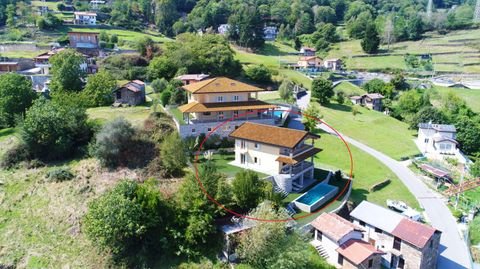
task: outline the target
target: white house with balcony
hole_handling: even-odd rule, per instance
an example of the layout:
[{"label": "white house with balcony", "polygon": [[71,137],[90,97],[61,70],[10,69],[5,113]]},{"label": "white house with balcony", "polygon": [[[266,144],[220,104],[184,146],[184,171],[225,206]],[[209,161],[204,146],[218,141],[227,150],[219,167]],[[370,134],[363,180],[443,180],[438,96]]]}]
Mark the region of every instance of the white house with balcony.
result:
[{"label": "white house with balcony", "polygon": [[215,134],[225,137],[242,124],[247,121],[271,125],[275,125],[275,118],[274,111],[277,106],[258,100],[258,92],[263,91],[263,89],[224,77],[219,77],[203,80],[181,86],[187,93],[188,103],[179,107],[178,108],[183,115],[183,123],[179,124],[179,132],[182,137],[195,136],[202,134],[206,134],[215,131]]},{"label": "white house with balcony", "polygon": [[313,159],[315,154],[322,150],[314,147],[314,140],[321,138],[318,135],[303,131],[250,122],[245,122],[230,134],[230,137],[235,139],[235,160],[232,164],[243,168],[252,170],[271,175],[277,187],[288,193],[293,192],[300,191],[315,182],[314,175],[314,166]]},{"label": "white house with balcony", "polygon": [[97,13],[93,12],[74,12],[74,24],[81,25],[96,25],[96,23]]},{"label": "white house with balcony", "polygon": [[424,156],[431,159],[437,159],[441,160],[447,158],[452,158],[456,159],[461,163],[465,164],[471,161],[458,149],[458,143],[456,140],[456,129],[454,125],[427,123],[419,123],[418,137],[416,141],[415,140],[417,146]]}]

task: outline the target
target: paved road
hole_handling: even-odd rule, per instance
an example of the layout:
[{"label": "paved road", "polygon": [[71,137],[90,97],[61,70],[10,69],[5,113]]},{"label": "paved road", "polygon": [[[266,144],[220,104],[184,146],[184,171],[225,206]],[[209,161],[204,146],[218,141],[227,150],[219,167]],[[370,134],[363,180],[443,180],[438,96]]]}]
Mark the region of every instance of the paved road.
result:
[{"label": "paved road", "polygon": [[[401,163],[349,137],[342,135],[347,142],[355,146],[374,157],[391,169],[407,187],[416,198],[424,210],[429,222],[437,229],[442,232],[440,251],[440,256],[438,260],[438,269],[458,269],[471,268],[471,258],[466,243],[461,237],[456,223],[442,196],[428,188],[412,171]],[[300,109],[305,109],[310,101],[310,92],[297,99],[297,104]],[[296,129],[303,129],[303,125],[300,117],[293,115],[288,127]],[[319,127],[330,133],[333,131],[322,123]]]},{"label": "paved road", "polygon": [[[438,269],[456,269],[471,268],[471,261],[468,249],[464,241],[461,237],[456,223],[442,196],[436,192],[430,189],[408,168],[401,163],[351,138],[342,135],[347,142],[355,146],[379,160],[393,171],[407,187],[416,198],[424,210],[429,221],[434,227],[442,232],[440,251],[440,256],[438,260]],[[322,123],[319,127],[328,132],[332,133],[332,131]]]}]

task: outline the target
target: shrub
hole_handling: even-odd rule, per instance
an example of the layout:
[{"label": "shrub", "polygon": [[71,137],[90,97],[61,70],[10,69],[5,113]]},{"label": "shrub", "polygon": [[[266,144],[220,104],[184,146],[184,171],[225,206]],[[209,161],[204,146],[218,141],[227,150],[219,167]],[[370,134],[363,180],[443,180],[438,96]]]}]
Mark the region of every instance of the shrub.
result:
[{"label": "shrub", "polygon": [[74,178],[74,175],[69,167],[63,166],[65,167],[61,167],[55,168],[47,172],[46,177],[49,180],[55,182],[61,182],[70,180]]},{"label": "shrub", "polygon": [[387,179],[379,183],[375,184],[371,187],[369,191],[372,192],[374,192],[380,190],[385,187],[391,183],[391,180],[389,179]]},{"label": "shrub", "polygon": [[123,118],[117,118],[112,121],[104,125],[104,127],[99,131],[95,137],[95,141],[91,147],[91,154],[97,158],[103,166],[110,167],[116,167],[122,163],[126,156],[123,156],[128,146],[132,146],[132,142],[135,131],[131,124]]},{"label": "shrub", "polygon": [[166,90],[164,91],[163,91],[160,98],[161,100],[161,102],[164,107],[169,104],[171,98],[171,94],[172,95],[170,91]]},{"label": "shrub", "polygon": [[183,169],[187,163],[187,157],[185,149],[183,142],[177,132],[174,132],[167,136],[163,142],[161,146],[160,153],[161,158],[162,156],[162,165],[168,175],[173,176],[181,174]]},{"label": "shrub", "polygon": [[1,162],[0,163],[0,167],[5,168],[12,168],[19,164],[20,162],[28,160],[30,156],[27,147],[24,143],[20,143],[15,145],[6,151],[2,158]]},{"label": "shrub", "polygon": [[270,83],[271,81],[272,74],[269,68],[262,64],[260,65],[247,68],[245,72],[246,77],[255,82],[260,83]]},{"label": "shrub", "polygon": [[168,82],[166,79],[162,78],[158,78],[154,80],[153,80],[151,84],[151,88],[152,87],[154,92],[157,93],[161,92],[165,89],[167,88]]},{"label": "shrub", "polygon": [[259,180],[258,174],[250,170],[243,170],[237,173],[232,183],[232,190],[235,202],[238,207],[242,209],[250,209],[256,207],[262,199],[264,195],[264,187],[263,182]]}]

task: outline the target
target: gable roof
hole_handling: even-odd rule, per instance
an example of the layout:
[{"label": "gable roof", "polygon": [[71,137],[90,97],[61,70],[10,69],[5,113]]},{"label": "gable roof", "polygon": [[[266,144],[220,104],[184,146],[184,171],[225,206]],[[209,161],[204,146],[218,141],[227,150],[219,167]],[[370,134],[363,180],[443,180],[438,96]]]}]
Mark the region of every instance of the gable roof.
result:
[{"label": "gable roof", "polygon": [[237,129],[232,132],[229,136],[233,138],[242,139],[276,146],[280,147],[293,148],[302,141],[307,138],[311,138],[316,139],[320,136],[304,131],[296,130],[292,129],[273,126],[249,122],[245,122]]},{"label": "gable roof", "polygon": [[421,129],[432,129],[441,132],[456,132],[456,129],[454,125],[446,124],[439,124],[425,123],[421,123],[417,126]]},{"label": "gable roof", "polygon": [[363,231],[363,228],[360,227],[333,213],[323,213],[312,222],[311,225],[318,230],[329,237],[338,242],[340,240],[349,233],[353,231]]},{"label": "gable roof", "polygon": [[367,201],[362,201],[349,215],[354,218],[374,226],[378,228],[391,234],[403,217],[399,214],[393,211]]},{"label": "gable roof", "polygon": [[204,80],[199,82],[183,86],[181,87],[189,92],[197,94],[204,93],[223,93],[246,92],[255,92],[264,91],[263,89],[241,82],[231,79],[224,77],[213,78]]},{"label": "gable roof", "polygon": [[135,81],[131,81],[124,84],[119,88],[116,90],[120,89],[125,88],[133,92],[137,93],[142,91],[142,86],[145,85],[140,83],[144,83],[138,80],[133,80]]},{"label": "gable roof", "polygon": [[193,80],[200,81],[205,79],[209,77],[209,75],[205,74],[201,73],[203,74],[185,74],[177,77],[174,79],[183,80]]},{"label": "gable roof", "polygon": [[432,236],[437,230],[432,227],[426,225],[406,218],[403,218],[392,232],[393,235],[419,248],[423,248]]},{"label": "gable roof", "polygon": [[321,60],[323,59],[318,56],[307,56],[305,57],[300,57],[300,60],[298,61],[309,61],[314,59],[318,59]]},{"label": "gable roof", "polygon": [[384,97],[384,96],[378,93],[371,93],[363,95],[372,99],[383,99]]},{"label": "gable roof", "polygon": [[361,240],[349,240],[344,244],[335,250],[347,259],[357,265],[361,264],[364,261],[373,255],[378,254],[382,255],[385,253],[379,250],[378,250],[372,245],[368,243]]}]

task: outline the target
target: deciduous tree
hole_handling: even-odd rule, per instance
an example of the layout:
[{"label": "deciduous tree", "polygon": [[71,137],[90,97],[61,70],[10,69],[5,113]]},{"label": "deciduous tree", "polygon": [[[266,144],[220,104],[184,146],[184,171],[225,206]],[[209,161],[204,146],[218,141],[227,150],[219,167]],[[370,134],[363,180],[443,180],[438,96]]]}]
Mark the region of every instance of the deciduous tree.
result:
[{"label": "deciduous tree", "polygon": [[323,105],[328,104],[330,99],[334,94],[333,86],[332,82],[326,79],[320,77],[315,79],[312,83],[312,97],[317,99],[318,102]]},{"label": "deciduous tree", "polygon": [[97,73],[89,76],[85,88],[82,92],[82,94],[87,105],[91,107],[102,106],[110,105],[113,101],[113,91],[117,86],[115,78],[107,71],[102,70]]},{"label": "deciduous tree", "polygon": [[83,88],[83,83],[82,79],[84,78],[85,74],[84,70],[79,66],[85,62],[85,61],[82,55],[72,49],[67,49],[56,54],[49,59],[51,66],[51,71],[52,77],[51,82],[51,86],[52,91],[79,91]]},{"label": "deciduous tree", "polygon": [[33,91],[31,81],[27,77],[14,73],[0,74],[0,128],[10,127],[14,125],[16,116],[23,116],[28,108],[31,106],[33,101],[36,97],[36,95]]}]

